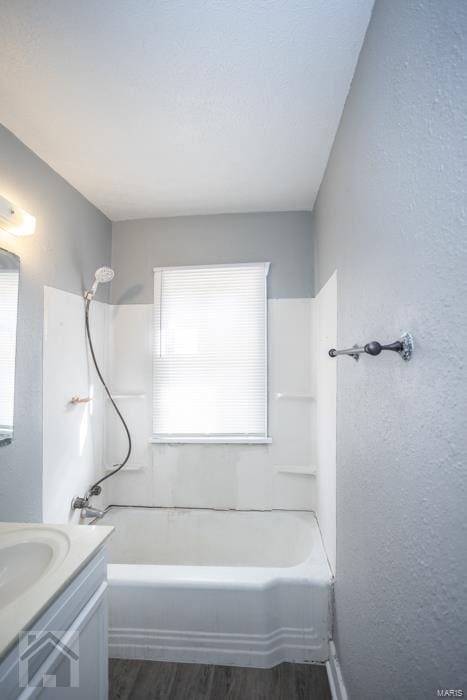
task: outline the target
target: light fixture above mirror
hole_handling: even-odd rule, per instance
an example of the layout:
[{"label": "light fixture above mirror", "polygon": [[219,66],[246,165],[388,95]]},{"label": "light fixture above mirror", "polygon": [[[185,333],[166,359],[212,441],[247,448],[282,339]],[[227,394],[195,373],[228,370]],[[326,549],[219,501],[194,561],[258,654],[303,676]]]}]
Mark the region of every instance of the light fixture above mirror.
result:
[{"label": "light fixture above mirror", "polygon": [[0,228],[9,233],[16,236],[28,236],[34,234],[36,223],[35,217],[28,213],[5,198],[0,195]]}]

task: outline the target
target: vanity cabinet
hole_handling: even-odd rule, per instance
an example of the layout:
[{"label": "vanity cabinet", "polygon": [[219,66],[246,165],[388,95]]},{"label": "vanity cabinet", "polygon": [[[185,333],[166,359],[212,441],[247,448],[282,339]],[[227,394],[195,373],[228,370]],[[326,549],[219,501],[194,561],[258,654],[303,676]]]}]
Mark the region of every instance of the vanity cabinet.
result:
[{"label": "vanity cabinet", "polygon": [[[24,700],[32,698],[43,700],[107,700],[108,690],[108,624],[106,562],[105,547],[101,547],[93,557],[37,618],[28,627],[28,634],[20,639],[0,662],[0,700]],[[20,598],[15,605],[21,605]]]}]

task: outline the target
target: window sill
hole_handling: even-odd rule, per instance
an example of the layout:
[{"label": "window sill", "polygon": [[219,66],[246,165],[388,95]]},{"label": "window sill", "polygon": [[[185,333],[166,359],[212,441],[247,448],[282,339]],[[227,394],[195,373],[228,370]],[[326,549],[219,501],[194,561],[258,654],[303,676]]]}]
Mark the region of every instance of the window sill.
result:
[{"label": "window sill", "polygon": [[211,437],[206,436],[194,437],[187,437],[177,436],[173,437],[167,436],[156,437],[154,436],[150,438],[149,442],[153,444],[272,444],[272,437],[231,437],[227,436]]}]

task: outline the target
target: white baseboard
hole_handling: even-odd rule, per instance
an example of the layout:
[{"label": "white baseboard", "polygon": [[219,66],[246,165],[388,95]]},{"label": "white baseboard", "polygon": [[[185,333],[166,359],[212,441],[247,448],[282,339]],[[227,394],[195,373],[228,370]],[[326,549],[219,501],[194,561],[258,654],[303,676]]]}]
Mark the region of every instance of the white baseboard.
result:
[{"label": "white baseboard", "polygon": [[318,637],[313,629],[280,628],[269,634],[238,634],[148,629],[110,628],[109,633],[109,654],[111,658],[118,658],[243,666],[249,666],[257,668],[270,668],[285,661],[300,663],[322,663],[328,659],[328,646],[326,641]]},{"label": "white baseboard", "polygon": [[334,700],[348,700],[348,695],[345,686],[339,662],[337,657],[335,645],[332,640],[329,645],[329,659],[326,663],[326,667],[332,698]]}]

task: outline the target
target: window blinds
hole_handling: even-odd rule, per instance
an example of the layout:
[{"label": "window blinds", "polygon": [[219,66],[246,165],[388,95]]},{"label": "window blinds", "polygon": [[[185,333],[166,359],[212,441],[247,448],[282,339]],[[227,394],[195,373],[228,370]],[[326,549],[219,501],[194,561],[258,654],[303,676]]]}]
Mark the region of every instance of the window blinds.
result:
[{"label": "window blinds", "polygon": [[0,431],[8,431],[12,429],[13,425],[15,374],[16,329],[17,319],[17,307],[19,276],[18,271],[0,269]]},{"label": "window blinds", "polygon": [[155,440],[204,441],[227,438],[232,441],[267,437],[267,300],[266,285],[269,263],[154,269],[154,345],[153,368],[153,431]]}]

